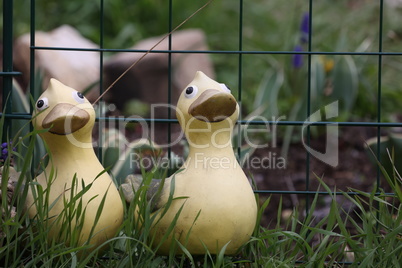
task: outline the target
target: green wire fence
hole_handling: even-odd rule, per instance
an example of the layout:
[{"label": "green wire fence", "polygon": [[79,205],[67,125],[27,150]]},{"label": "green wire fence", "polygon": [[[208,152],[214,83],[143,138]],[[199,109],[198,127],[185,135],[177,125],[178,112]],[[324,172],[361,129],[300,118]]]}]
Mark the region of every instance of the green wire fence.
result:
[{"label": "green wire fence", "polygon": [[[238,100],[241,104],[244,93],[243,86],[243,59],[244,55],[293,55],[298,54],[307,56],[308,77],[311,77],[311,56],[316,55],[360,55],[378,57],[377,114],[377,122],[312,122],[310,126],[324,126],[329,125],[365,127],[376,127],[378,133],[377,137],[379,143],[381,128],[397,127],[401,127],[402,124],[397,122],[382,122],[381,113],[382,60],[384,56],[400,56],[402,53],[398,52],[383,52],[382,45],[383,27],[382,23],[383,19],[383,4],[381,0],[379,13],[380,15],[378,41],[378,51],[374,52],[348,52],[312,51],[312,33],[308,37],[308,47],[307,51],[243,51],[243,14],[244,6],[248,1],[236,1],[239,11],[238,24],[239,22],[238,50],[224,50],[194,51],[190,50],[182,51],[175,51],[171,50],[172,37],[168,36],[169,42],[169,50],[155,50],[150,53],[165,53],[169,55],[169,66],[171,66],[171,55],[174,53],[203,53],[225,55],[223,54],[237,55],[238,59]],[[2,116],[6,116],[6,123],[11,124],[14,119],[26,119],[30,118],[30,114],[12,114],[12,102],[7,99],[12,90],[12,78],[22,74],[13,70],[13,22],[16,18],[12,17],[13,11],[13,1],[3,0],[3,69],[0,75],[3,79],[3,103],[7,103]],[[100,0],[99,40],[99,49],[90,49],[58,47],[43,47],[35,45],[36,16],[35,1],[31,1],[30,13],[31,41],[30,52],[31,50],[30,87],[32,91],[35,86],[35,51],[40,50],[56,50],[94,52],[99,52],[100,78],[100,84],[103,85],[103,75],[102,68],[104,60],[104,53],[109,52],[123,52],[146,53],[146,50],[119,49],[107,48],[104,47],[104,22],[103,18],[104,8],[104,1]],[[287,126],[290,125],[301,126],[306,122],[300,121],[262,121],[254,120],[250,122],[239,118],[239,125],[249,124],[254,125],[275,124]],[[311,107],[311,79],[308,79],[307,92],[307,105],[305,113],[307,118],[312,112]],[[151,121],[167,123],[169,125],[178,123],[173,117],[169,109],[168,119],[163,119],[153,118],[145,121]],[[309,193],[309,182],[310,178],[309,165],[310,154],[306,152],[306,193]],[[173,1],[169,1],[169,18],[166,31],[169,32],[173,30],[172,13],[172,5]],[[166,95],[167,103],[171,104],[171,68],[169,68],[169,81]],[[309,1],[309,13],[313,15],[313,1]],[[307,127],[307,145],[310,141],[310,127]],[[314,16],[309,16],[309,28],[311,29]],[[380,184],[380,179],[377,175],[377,183]],[[380,157],[379,153],[380,149],[378,147],[377,157]],[[168,133],[170,141],[170,130]],[[240,141],[243,137],[239,136]],[[102,118],[104,121],[108,118]],[[240,147],[238,152],[240,155]]]},{"label": "green wire fence", "polygon": [[[307,140],[306,145],[310,145],[310,126],[324,126],[329,125],[365,127],[377,127],[377,133],[378,143],[380,143],[380,136],[381,128],[398,127],[402,126],[402,124],[397,122],[382,122],[381,115],[381,98],[382,60],[384,56],[400,56],[401,52],[383,52],[382,45],[383,27],[382,23],[383,19],[383,4],[381,0],[379,14],[380,18],[378,28],[379,28],[378,41],[378,51],[374,52],[348,52],[312,51],[312,41],[313,35],[309,33],[307,51],[247,51],[243,50],[243,20],[244,6],[248,2],[240,0],[232,5],[238,5],[239,14],[238,21],[239,32],[238,37],[238,50],[224,50],[194,51],[190,50],[182,51],[175,51],[171,50],[172,42],[172,37],[168,36],[169,44],[169,49],[151,51],[151,53],[164,53],[168,54],[169,67],[171,64],[171,57],[173,53],[201,53],[225,55],[237,55],[238,59],[238,95],[237,97],[240,104],[244,95],[243,84],[243,59],[244,55],[294,55],[298,54],[307,56],[307,65],[308,67],[307,76],[311,77],[312,55],[361,55],[378,57],[377,114],[377,118],[376,122],[313,122],[307,128]],[[3,79],[3,103],[7,103],[3,114],[6,118],[7,126],[15,119],[26,119],[30,118],[30,114],[12,114],[12,102],[7,99],[12,90],[12,79],[22,73],[13,71],[13,59],[12,55],[13,47],[13,23],[16,18],[13,18],[13,1],[9,1],[3,0],[3,70],[0,74]],[[35,51],[40,50],[52,50],[81,51],[86,52],[90,51],[99,53],[100,77],[100,85],[103,85],[103,75],[102,68],[104,60],[104,54],[107,52],[121,52],[146,53],[146,50],[119,49],[107,48],[104,47],[104,1],[100,0],[99,38],[99,49],[90,49],[58,47],[46,47],[36,46],[35,42],[36,18],[36,10],[35,1],[31,1],[30,11],[31,43],[30,49],[31,53],[30,70],[30,89],[33,90],[35,86]],[[306,123],[302,121],[278,121],[280,122],[260,120],[246,121],[240,117],[238,122],[239,126],[244,124],[255,125],[269,125],[274,124],[287,126],[292,125],[297,126],[301,126]],[[305,175],[306,191],[297,193],[309,195],[316,192],[311,192],[309,187],[310,181],[310,153],[306,152],[306,177]],[[144,121],[153,122],[162,122],[168,124],[168,141],[171,140],[170,133],[171,135],[170,126],[177,123],[177,119],[173,119],[170,109],[168,112],[168,119],[162,119],[154,118]],[[305,113],[306,118],[312,113],[311,104],[311,79],[308,79],[307,90],[307,105]],[[171,32],[173,28],[173,1],[169,1],[169,19],[166,30],[167,32]],[[167,103],[171,104],[171,76],[172,78],[171,68],[169,68],[167,91],[166,95]],[[285,194],[289,192],[285,191],[278,191],[260,190],[259,193],[276,193]],[[309,14],[313,14],[313,1],[309,1]],[[314,15],[309,17],[309,28],[312,29],[312,22],[314,19]],[[377,184],[380,185],[380,173],[378,169],[377,180]],[[378,147],[376,152],[379,159],[380,147]],[[237,154],[241,154],[239,146]],[[240,134],[238,140],[242,139]],[[108,120],[106,117],[101,120]]]},{"label": "green wire fence", "polygon": [[[304,113],[306,119],[314,112],[312,106],[312,74],[313,56],[319,55],[328,56],[364,56],[377,58],[377,98],[376,105],[377,115],[375,121],[362,122],[346,121],[324,121],[310,122],[306,129],[306,145],[309,146],[311,142],[311,128],[316,126],[361,127],[367,127],[376,128],[377,144],[381,144],[381,131],[385,129],[402,127],[402,122],[384,122],[382,115],[382,96],[383,58],[389,56],[402,56],[402,52],[391,52],[383,51],[384,21],[384,2],[379,0],[378,9],[378,24],[373,23],[372,27],[378,27],[377,46],[377,51],[354,52],[350,51],[317,51],[313,50],[314,33],[310,32],[307,38],[307,46],[305,51],[273,51],[268,49],[262,50],[244,50],[244,43],[246,39],[244,25],[244,14],[249,0],[239,0],[230,2],[233,8],[237,10],[237,26],[232,27],[238,27],[237,50],[209,50],[205,51],[187,50],[172,50],[172,36],[168,37],[168,50],[154,50],[149,53],[163,53],[168,55],[169,77],[166,94],[167,103],[172,105],[172,57],[173,53],[190,54],[200,53],[212,55],[224,55],[237,57],[237,101],[242,104],[244,96],[248,94],[247,90],[244,86],[244,61],[246,56],[283,55],[281,56],[303,55],[307,60],[307,89],[305,93],[307,102]],[[13,16],[13,0],[3,0],[3,69],[0,74],[3,80],[3,104],[7,103],[1,116],[6,118],[5,128],[9,127],[15,120],[30,120],[30,114],[20,114],[12,113],[12,103],[9,97],[12,91],[12,79],[22,74],[13,70],[13,23],[20,18]],[[99,52],[100,79],[99,84],[104,85],[103,68],[105,53],[127,52],[134,53],[147,53],[147,50],[120,49],[105,47],[105,21],[104,17],[106,0],[99,0],[99,49],[84,49],[76,47],[42,47],[35,44],[36,19],[37,13],[35,0],[30,1],[30,90],[35,89],[35,52],[39,50],[57,50],[91,52]],[[317,193],[316,189],[311,189],[311,154],[306,150],[304,166],[305,164],[304,190],[287,191],[263,189],[254,191],[258,193],[288,195],[295,194],[304,196],[306,203],[306,210],[309,211],[309,199]],[[237,126],[239,129],[244,125],[260,126],[264,125],[291,126],[299,127],[305,125],[306,121],[294,120],[284,120],[280,121],[270,120],[254,120],[250,121],[240,115]],[[142,121],[168,124],[167,135],[169,144],[171,140],[171,126],[178,123],[169,110],[167,119],[161,118],[130,119],[126,118],[97,118],[102,121],[113,120],[125,120],[129,122],[137,122]],[[168,0],[167,11],[169,15],[166,24],[166,32],[171,32],[174,28],[173,0]],[[315,1],[309,0],[307,5],[309,14],[308,25],[309,29],[313,29],[313,22],[315,18],[314,8]],[[374,174],[377,187],[381,187],[381,172],[377,167],[377,174]],[[242,152],[240,146],[243,137],[239,134],[238,141],[237,154],[241,157]],[[375,153],[380,160],[380,145]],[[168,148],[168,155],[171,156],[171,148]],[[352,195],[360,194],[356,192],[348,192]],[[257,32],[260,25],[254,25]],[[317,192],[323,195],[329,194],[326,192]],[[205,7],[206,11],[214,7]],[[340,191],[335,194],[342,194]],[[202,12],[197,15],[202,16]]]}]

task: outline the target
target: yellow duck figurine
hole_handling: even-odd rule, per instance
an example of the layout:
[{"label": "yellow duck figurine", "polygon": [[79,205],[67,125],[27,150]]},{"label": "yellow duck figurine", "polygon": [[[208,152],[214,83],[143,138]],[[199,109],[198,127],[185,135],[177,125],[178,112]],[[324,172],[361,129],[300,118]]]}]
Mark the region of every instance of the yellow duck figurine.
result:
[{"label": "yellow duck figurine", "polygon": [[[182,93],[178,101],[176,115],[189,143],[189,154],[183,166],[181,171],[166,179],[157,207],[162,207],[168,200],[173,178],[174,178],[174,191],[173,198],[183,197],[185,198],[173,200],[165,215],[158,216],[153,227],[155,238],[153,242],[154,246],[159,245],[178,212],[182,209],[177,220],[173,233],[158,249],[159,254],[168,255],[171,247],[173,236],[180,241],[191,254],[197,255],[206,253],[217,254],[226,245],[225,254],[231,255],[236,253],[240,246],[248,241],[255,227],[257,214],[257,207],[255,197],[249,182],[234,154],[231,141],[233,128],[239,115],[239,107],[235,99],[226,86],[211,79],[199,70],[193,80]],[[162,209],[154,213],[161,213]]]},{"label": "yellow duck figurine", "polygon": [[[38,99],[33,115],[33,125],[36,130],[49,129],[46,133],[41,131],[40,135],[48,146],[51,157],[45,171],[34,180],[49,192],[49,203],[48,220],[52,226],[48,235],[49,240],[54,240],[70,245],[73,241],[59,241],[66,238],[66,233],[79,231],[76,221],[76,216],[72,219],[68,230],[62,230],[60,214],[65,210],[64,200],[70,201],[71,190],[72,186],[75,195],[83,190],[82,183],[86,186],[92,185],[75,204],[82,200],[82,210],[86,210],[81,217],[83,223],[78,238],[74,238],[78,242],[77,246],[81,246],[88,242],[91,246],[91,251],[115,235],[122,222],[123,216],[123,205],[118,191],[112,180],[96,157],[92,145],[92,131],[95,120],[95,111],[87,99],[79,92],[52,78],[48,88]],[[30,218],[34,218],[43,204],[34,203],[34,191],[29,191],[26,203]],[[105,196],[103,209],[96,225],[94,223],[98,209]],[[78,181],[75,186],[71,184],[75,175]],[[64,238],[60,237],[64,232]]]}]

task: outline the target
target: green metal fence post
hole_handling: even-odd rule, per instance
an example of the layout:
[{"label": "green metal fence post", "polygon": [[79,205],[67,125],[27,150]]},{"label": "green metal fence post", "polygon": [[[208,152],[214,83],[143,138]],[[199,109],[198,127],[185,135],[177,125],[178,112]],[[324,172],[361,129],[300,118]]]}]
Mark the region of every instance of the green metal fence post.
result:
[{"label": "green metal fence post", "polygon": [[[13,0],[3,0],[3,74],[3,103],[5,115],[11,114],[12,110],[12,85],[13,65],[13,59],[12,55],[13,43]],[[7,139],[9,133],[8,132],[11,127],[11,120],[6,117],[4,125],[3,134],[3,140]]]},{"label": "green metal fence post", "polygon": [[[308,122],[311,114],[311,78],[312,72],[311,68],[312,62],[312,54],[308,54],[308,70],[307,93],[307,102],[306,117]],[[309,24],[308,47],[308,52],[312,52],[312,37],[311,30],[312,32],[313,9],[313,1],[311,0],[309,2]],[[305,189],[308,193],[310,191],[310,152],[306,151],[306,180],[305,178],[306,184]],[[310,210],[310,195],[308,194],[305,196],[306,208],[305,206],[306,215],[308,215]],[[307,127],[307,140],[306,142],[307,146],[310,146],[311,136],[311,129],[309,124]]]},{"label": "green metal fence post", "polygon": [[[102,95],[104,91],[103,84],[103,74],[104,52],[104,36],[105,38],[104,31],[104,4],[105,6],[104,0],[100,0],[100,16],[99,27],[100,29],[99,42],[99,94]],[[98,145],[96,149],[96,153],[98,157],[100,162],[103,163],[103,146],[102,142],[104,138],[103,134],[104,136],[103,130],[105,127],[106,120],[98,120],[99,123],[98,130],[99,135],[98,140],[99,140]],[[98,105],[100,113],[98,113],[102,116],[103,116],[105,107],[101,104],[103,100],[101,99]]]},{"label": "green metal fence post", "polygon": [[[239,51],[238,56],[238,102],[240,107],[242,107],[241,102],[242,104],[242,87],[243,79],[242,81],[243,75],[243,54],[241,53],[243,50],[243,16],[244,12],[243,8],[244,8],[243,0],[239,0],[239,30],[238,43],[239,41],[238,47]],[[241,148],[242,139],[241,124],[238,124],[238,134],[239,132],[237,143],[238,144],[237,149],[237,153],[239,161],[242,159]],[[239,123],[242,119],[242,114],[240,111],[238,119]]]},{"label": "green metal fence post", "polygon": [[[172,104],[172,51],[171,53],[172,47],[172,35],[169,35],[168,40],[168,89],[167,100],[169,108],[168,109],[168,137],[167,135],[168,141],[167,139],[168,144],[171,144],[171,138],[172,126],[170,121],[172,118],[172,112],[170,107]],[[168,32],[171,32],[173,28],[173,2],[174,1],[170,0],[168,6],[169,4],[169,15],[168,28]],[[171,146],[169,146],[167,151],[169,163],[172,163],[172,150]],[[171,176],[172,174],[172,166],[169,165],[168,174],[166,175]]]}]

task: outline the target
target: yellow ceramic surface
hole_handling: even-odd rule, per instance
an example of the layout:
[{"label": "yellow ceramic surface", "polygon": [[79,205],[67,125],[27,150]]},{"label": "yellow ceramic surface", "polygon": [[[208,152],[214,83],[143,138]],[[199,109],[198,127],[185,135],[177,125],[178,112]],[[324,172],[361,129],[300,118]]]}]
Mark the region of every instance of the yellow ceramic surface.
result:
[{"label": "yellow ceramic surface", "polygon": [[[155,236],[154,247],[159,244],[178,211],[182,209],[173,232],[175,237],[182,243],[191,254],[204,254],[207,248],[210,253],[217,254],[227,243],[226,254],[235,254],[239,247],[248,241],[255,227],[257,214],[256,200],[248,179],[236,159],[233,150],[231,141],[232,131],[238,117],[239,109],[237,102],[226,86],[211,79],[201,72],[197,72],[196,76],[183,92],[178,101],[176,115],[185,134],[190,147],[189,154],[180,172],[167,179],[159,204],[160,208],[166,203],[169,196],[170,187],[173,177],[175,182],[174,197],[187,197],[173,201],[167,212],[153,228]],[[172,236],[157,250],[161,254],[168,254],[171,246]]]},{"label": "yellow ceramic surface", "polygon": [[[76,216],[70,221],[71,226],[69,230],[62,230],[60,224],[62,212],[65,207],[63,199],[69,201],[70,197],[73,177],[76,176],[77,182],[74,192],[78,194],[82,189],[82,183],[87,186],[93,184],[90,188],[76,203],[82,202],[82,210],[86,209],[80,219],[84,218],[82,228],[78,238],[78,245],[82,245],[87,242],[91,233],[90,244],[95,248],[115,235],[122,222],[123,216],[123,208],[120,196],[112,180],[106,172],[102,173],[104,168],[97,159],[92,146],[92,131],[95,120],[95,112],[92,106],[82,94],[71,88],[64,85],[55,79],[51,79],[49,87],[38,99],[33,116],[33,127],[38,130],[45,129],[50,130],[40,134],[50,150],[50,161],[44,172],[34,180],[49,192],[49,204],[53,204],[48,213],[49,223],[53,225],[48,235],[50,240],[54,239],[59,242],[66,237],[66,233],[77,233]],[[28,193],[27,206],[30,218],[34,218],[38,210],[37,206],[44,206],[38,202],[34,205],[33,191]],[[99,206],[105,195],[106,197],[101,215],[94,229],[94,223]],[[74,238],[70,237],[70,241],[64,241],[70,245]]]}]

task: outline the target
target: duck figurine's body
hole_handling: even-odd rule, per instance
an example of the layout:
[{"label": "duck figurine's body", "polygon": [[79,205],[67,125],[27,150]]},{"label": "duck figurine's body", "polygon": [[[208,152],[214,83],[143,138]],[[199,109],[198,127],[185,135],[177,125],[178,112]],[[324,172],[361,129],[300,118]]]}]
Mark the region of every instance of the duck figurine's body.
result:
[{"label": "duck figurine's body", "polygon": [[173,236],[180,241],[190,253],[195,255],[208,253],[217,254],[226,246],[225,254],[235,254],[239,247],[248,241],[255,227],[257,214],[257,207],[255,197],[247,177],[238,163],[234,154],[231,141],[233,128],[238,117],[239,109],[237,102],[226,86],[211,79],[201,72],[197,72],[194,79],[183,92],[178,101],[176,115],[189,143],[189,154],[181,170],[166,180],[157,207],[162,207],[168,200],[171,188],[174,184],[174,191],[173,198],[180,198],[173,201],[165,214],[158,217],[153,228],[155,239],[152,243],[157,247],[163,240],[166,233],[179,211],[180,213],[173,231],[168,238],[158,249],[159,254],[169,254],[172,243]]},{"label": "duck figurine's body", "polygon": [[[95,154],[92,145],[92,131],[95,120],[95,112],[92,106],[82,94],[71,88],[64,85],[55,79],[51,79],[48,89],[38,98],[33,116],[33,125],[36,130],[49,129],[48,131],[43,131],[40,135],[48,146],[50,159],[45,171],[36,177],[32,187],[38,184],[43,188],[45,196],[36,200],[45,200],[48,194],[48,200],[43,202],[35,201],[35,197],[38,193],[34,189],[29,191],[26,203],[30,218],[34,218],[44,206],[48,206],[48,223],[51,227],[47,237],[55,241],[78,246],[88,244],[92,245],[91,250],[95,248],[115,235],[122,222],[123,216],[123,207],[119,193],[109,175],[105,171]],[[65,202],[71,202],[71,194],[76,200],[72,210],[68,211],[65,206]],[[103,208],[97,220],[97,214],[103,202]],[[72,186],[74,176],[77,182]],[[83,191],[83,187],[90,188]],[[72,218],[66,220],[67,215]]]}]

